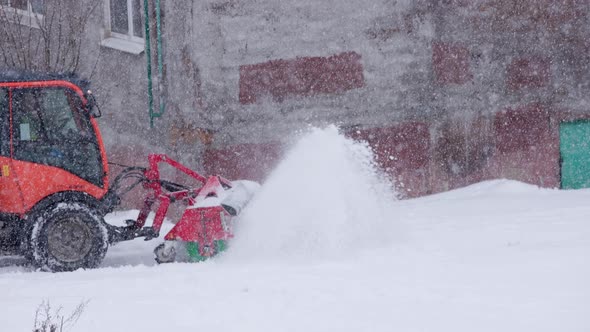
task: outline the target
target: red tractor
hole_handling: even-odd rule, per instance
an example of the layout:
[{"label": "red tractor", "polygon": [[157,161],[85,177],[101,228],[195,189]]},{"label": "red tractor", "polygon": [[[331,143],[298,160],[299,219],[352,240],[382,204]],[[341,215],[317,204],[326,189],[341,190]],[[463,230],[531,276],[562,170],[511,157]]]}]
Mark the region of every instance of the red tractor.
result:
[{"label": "red tractor", "polygon": [[[232,219],[248,201],[256,187],[248,182],[230,181],[218,176],[205,177],[164,155],[150,155],[148,167],[127,167],[111,182],[106,153],[96,119],[101,114],[88,88],[88,83],[72,75],[42,74],[11,72],[0,75],[0,253],[17,254],[27,257],[36,267],[51,271],[65,271],[97,267],[104,257],[109,244],[141,237],[151,239],[159,236],[160,228],[170,204],[180,202],[188,206],[180,220],[165,238],[168,242],[157,247],[155,252],[158,263],[176,260],[179,242],[186,246],[186,257],[196,260],[207,259],[225,248],[225,241],[232,237]],[[115,227],[106,223],[103,217],[118,205],[122,196],[137,185],[143,185],[148,193],[137,220],[128,220],[126,226]],[[160,179],[159,166],[164,162],[203,184],[196,189]],[[153,207],[156,213],[152,226],[145,226],[146,220]]]}]

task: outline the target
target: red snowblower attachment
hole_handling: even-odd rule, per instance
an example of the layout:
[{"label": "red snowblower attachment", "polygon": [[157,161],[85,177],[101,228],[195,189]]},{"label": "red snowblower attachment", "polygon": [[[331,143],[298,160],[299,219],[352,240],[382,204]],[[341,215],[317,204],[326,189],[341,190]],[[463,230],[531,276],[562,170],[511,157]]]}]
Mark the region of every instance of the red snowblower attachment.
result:
[{"label": "red snowblower attachment", "polygon": [[[111,208],[120,203],[120,197],[141,183],[148,193],[137,219],[127,221],[127,226],[121,227],[109,225],[109,241],[113,243],[129,240],[140,237],[150,240],[159,236],[162,224],[171,204],[182,203],[186,206],[181,218],[164,238],[165,242],[156,247],[154,251],[157,263],[164,263],[178,261],[203,261],[226,249],[228,239],[233,237],[233,220],[245,207],[259,187],[257,183],[250,181],[231,181],[219,176],[205,177],[165,155],[155,154],[149,156],[149,168],[135,167],[128,167],[115,179],[108,196]],[[161,179],[159,165],[164,162],[201,183],[200,187],[192,188]],[[156,205],[154,221],[151,226],[145,226],[148,215]],[[133,183],[122,190],[122,183],[133,178]]]}]

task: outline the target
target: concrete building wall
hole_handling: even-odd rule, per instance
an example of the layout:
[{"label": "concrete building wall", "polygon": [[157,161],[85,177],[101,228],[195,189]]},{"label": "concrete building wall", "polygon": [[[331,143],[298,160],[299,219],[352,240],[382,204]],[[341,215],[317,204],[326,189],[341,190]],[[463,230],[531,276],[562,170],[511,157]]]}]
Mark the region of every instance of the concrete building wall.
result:
[{"label": "concrete building wall", "polygon": [[[311,4],[320,24],[305,14],[297,26],[305,30],[294,34],[287,33],[298,4],[265,8],[264,12],[274,13],[273,21],[249,20],[236,13],[221,22],[239,22],[239,32],[227,27],[228,45],[239,44],[229,56],[233,63],[241,63],[239,79],[230,69],[227,82],[238,97],[235,122],[218,133],[221,143],[209,149],[205,159],[209,168],[238,176],[245,175],[261,176],[262,171],[251,172],[250,168],[257,164],[270,168],[289,132],[308,123],[336,122],[353,136],[369,141],[375,149],[380,163],[396,181],[402,192],[411,197],[450,189],[487,179],[505,177],[550,187],[559,187],[559,124],[566,116],[570,119],[585,117],[588,112],[585,90],[588,83],[588,3],[584,1],[456,1],[386,2],[372,4],[375,11],[362,11],[363,4],[348,3],[339,7],[340,12],[322,12],[322,5]],[[353,51],[360,59],[363,68],[364,86],[336,93],[310,93],[294,84],[285,84],[283,67],[291,68],[291,79],[296,81],[302,57],[317,56],[329,58]],[[256,89],[251,76],[262,77],[268,82],[257,86],[268,99],[257,96],[255,102],[240,102],[241,86]],[[315,37],[315,41],[305,43],[309,35],[326,37]],[[282,40],[289,40],[287,50],[282,49]],[[313,30],[318,25],[327,30]],[[238,88],[231,81],[240,80]],[[314,81],[323,82],[320,74]],[[360,10],[360,20],[354,20]]]}]

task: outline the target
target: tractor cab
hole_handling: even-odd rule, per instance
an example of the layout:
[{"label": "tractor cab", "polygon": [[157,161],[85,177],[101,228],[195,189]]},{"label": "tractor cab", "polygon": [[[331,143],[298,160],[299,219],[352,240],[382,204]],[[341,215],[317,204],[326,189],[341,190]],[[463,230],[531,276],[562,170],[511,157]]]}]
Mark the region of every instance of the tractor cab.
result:
[{"label": "tractor cab", "polygon": [[0,76],[0,157],[0,206],[3,213],[25,214],[40,201],[56,193],[72,191],[89,194],[98,200],[107,192],[107,165],[101,138],[90,108],[89,96],[84,93],[87,83],[70,76],[16,75],[4,77]]}]

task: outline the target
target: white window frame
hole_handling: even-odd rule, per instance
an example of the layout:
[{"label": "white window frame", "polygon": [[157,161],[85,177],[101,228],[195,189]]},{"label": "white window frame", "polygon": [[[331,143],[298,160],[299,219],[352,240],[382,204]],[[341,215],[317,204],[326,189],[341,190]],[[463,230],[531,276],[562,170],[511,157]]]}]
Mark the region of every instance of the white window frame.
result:
[{"label": "white window frame", "polygon": [[104,27],[101,45],[107,47],[134,54],[141,54],[145,49],[145,38],[134,36],[133,15],[142,15],[142,13],[133,13],[132,0],[127,0],[128,28],[129,34],[123,34],[111,31],[111,15],[110,0],[104,0]]},{"label": "white window frame", "polygon": [[[22,25],[28,26],[39,29],[39,23],[43,24],[44,14],[34,13],[32,7],[31,0],[27,0],[27,10],[23,10],[9,5],[0,5],[0,11],[1,9],[9,20],[13,20],[15,24],[19,23]],[[18,19],[14,16],[19,15]]]}]

